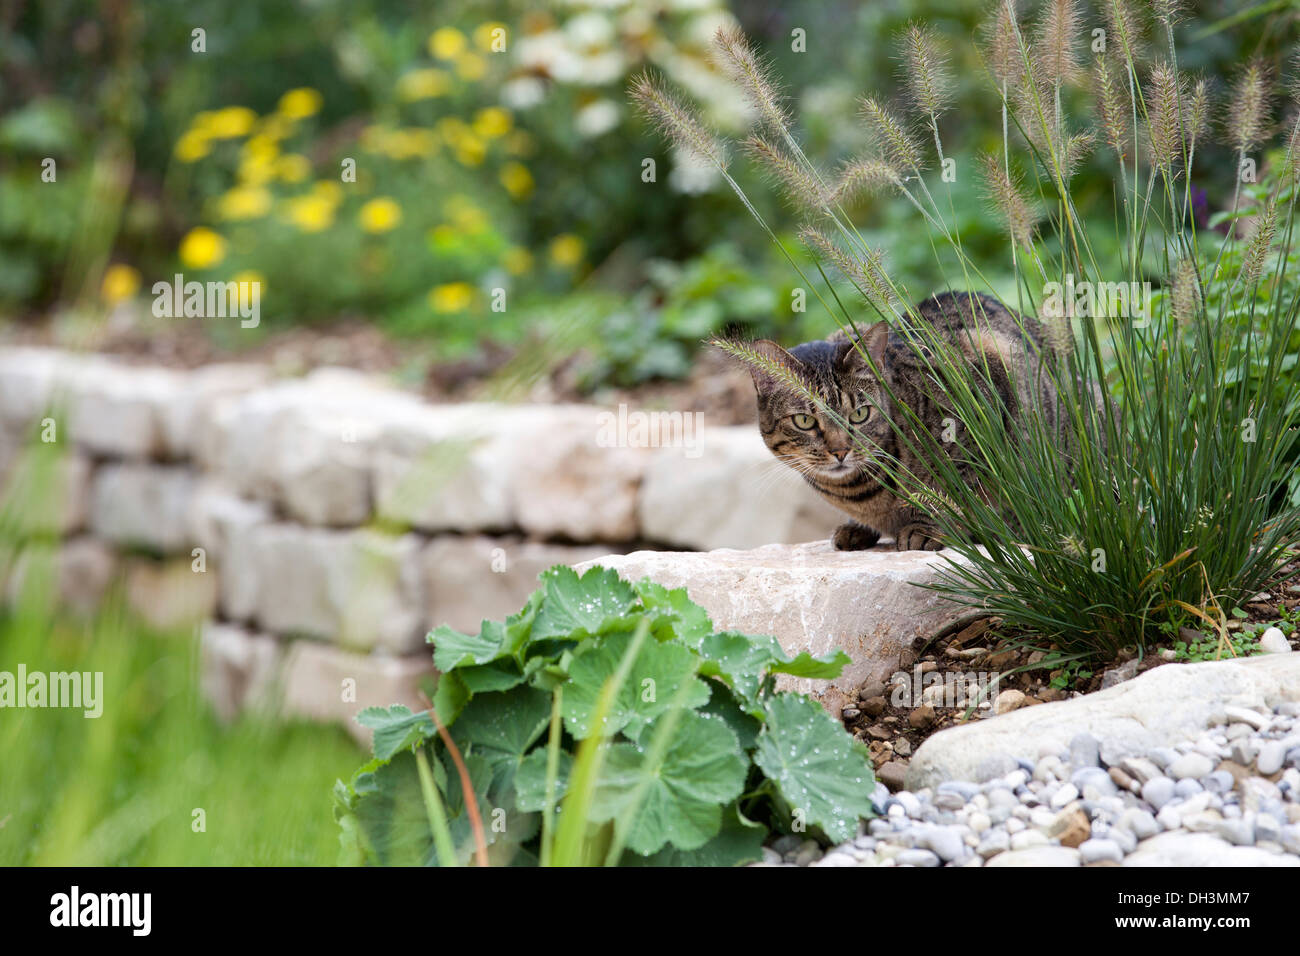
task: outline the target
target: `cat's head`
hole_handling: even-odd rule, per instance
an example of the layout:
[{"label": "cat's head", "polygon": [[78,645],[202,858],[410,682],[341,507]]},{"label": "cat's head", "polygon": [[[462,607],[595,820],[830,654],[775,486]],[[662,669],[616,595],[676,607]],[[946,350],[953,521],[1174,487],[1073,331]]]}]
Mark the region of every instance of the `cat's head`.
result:
[{"label": "cat's head", "polygon": [[839,332],[827,340],[804,343],[788,351],[770,340],[756,341],[750,346],[758,355],[790,373],[838,417],[838,421],[785,378],[751,366],[757,397],[760,431],[773,454],[803,474],[839,482],[871,465],[876,450],[889,447],[891,409],[887,392],[863,356],[864,351],[881,371],[885,371],[885,348],[889,332],[887,323],[881,322],[862,331],[859,351],[851,338]]}]

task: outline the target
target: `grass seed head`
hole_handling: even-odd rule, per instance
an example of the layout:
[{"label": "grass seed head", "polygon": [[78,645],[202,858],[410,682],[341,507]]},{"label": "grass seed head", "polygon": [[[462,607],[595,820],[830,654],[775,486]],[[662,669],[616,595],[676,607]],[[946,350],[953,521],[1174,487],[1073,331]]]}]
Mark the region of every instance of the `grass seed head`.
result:
[{"label": "grass seed head", "polygon": [[1038,218],[1023,191],[1017,178],[1009,175],[1001,159],[993,154],[984,154],[979,157],[986,189],[1008,230],[1013,241],[1026,250],[1032,245]]},{"label": "grass seed head", "polygon": [[1261,60],[1255,59],[1246,64],[1236,78],[1223,123],[1226,140],[1241,154],[1247,153],[1270,134],[1270,115],[1271,78],[1269,69]]},{"label": "grass seed head", "polygon": [[924,158],[909,128],[875,97],[866,97],[861,102],[861,112],[867,122],[869,130],[877,145],[888,160],[896,168],[919,171],[924,166]]},{"label": "grass seed head", "polygon": [[785,98],[773,75],[770,65],[758,55],[740,29],[721,27],[715,35],[714,44],[717,61],[724,71],[740,88],[767,128],[774,133],[789,130],[789,118],[785,105]]},{"label": "grass seed head", "polygon": [[944,55],[937,44],[933,31],[919,24],[914,23],[909,25],[902,39],[902,50],[903,79],[910,101],[917,109],[928,117],[937,117],[947,110],[951,102],[953,82]]},{"label": "grass seed head", "polygon": [[818,174],[778,145],[763,136],[755,134],[748,137],[744,143],[744,149],[765,168],[782,188],[791,206],[798,211],[813,212],[822,210],[832,202],[832,193]]},{"label": "grass seed head", "polygon": [[1034,57],[1040,68],[1040,80],[1047,85],[1066,84],[1077,81],[1082,73],[1075,55],[1075,47],[1082,21],[1078,0],[1048,0],[1039,22],[1034,52]]},{"label": "grass seed head", "polygon": [[686,150],[723,170],[727,167],[729,160],[727,152],[721,141],[704,123],[695,111],[675,98],[646,71],[633,78],[630,93],[640,111],[668,138]]}]

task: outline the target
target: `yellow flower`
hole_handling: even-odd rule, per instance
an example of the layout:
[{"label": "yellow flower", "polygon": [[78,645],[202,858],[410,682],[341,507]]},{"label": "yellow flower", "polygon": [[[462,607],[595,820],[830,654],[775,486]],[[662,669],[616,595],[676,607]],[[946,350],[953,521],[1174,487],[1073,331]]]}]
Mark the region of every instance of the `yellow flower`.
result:
[{"label": "yellow flower", "polygon": [[262,119],[255,128],[255,135],[274,141],[282,139],[293,130],[292,122],[289,118],[281,114],[272,114]]},{"label": "yellow flower", "polygon": [[391,133],[388,127],[377,124],[363,128],[359,140],[361,147],[368,152],[382,152]]},{"label": "yellow flower", "polygon": [[476,234],[482,232],[487,228],[488,222],[486,214],[480,209],[471,205],[457,210],[452,219],[452,224],[466,234]]},{"label": "yellow flower", "polygon": [[473,131],[482,138],[489,139],[499,138],[509,132],[512,127],[512,118],[510,113],[501,107],[488,107],[478,111],[473,122]]},{"label": "yellow flower", "polygon": [[341,184],[333,180],[324,180],[316,182],[313,186],[312,194],[333,206],[337,206],[343,199],[343,190]]},{"label": "yellow flower", "polygon": [[263,186],[272,179],[275,167],[273,159],[255,155],[256,156],[247,156],[241,161],[238,171],[239,178],[242,184],[250,186]]},{"label": "yellow flower", "polygon": [[471,234],[481,232],[487,228],[488,220],[485,212],[466,197],[461,195],[454,195],[445,202],[443,208],[444,214],[459,231]]},{"label": "yellow flower", "polygon": [[216,139],[241,137],[247,135],[252,129],[257,119],[256,113],[245,107],[227,107],[207,115],[206,120],[200,128],[206,131],[209,137]]},{"label": "yellow flower", "polygon": [[205,227],[198,227],[193,229],[183,237],[179,249],[179,256],[183,265],[190,268],[203,270],[217,264],[225,257],[226,242],[220,235]]},{"label": "yellow flower", "polygon": [[429,302],[434,311],[441,313],[449,313],[462,311],[471,304],[474,294],[473,286],[465,282],[455,282],[436,286],[429,294]]},{"label": "yellow flower", "polygon": [[487,62],[482,56],[471,53],[464,53],[456,58],[455,66],[457,74],[460,78],[471,82],[482,78],[487,71]]},{"label": "yellow flower", "polygon": [[512,275],[518,276],[527,272],[532,268],[533,258],[530,251],[522,247],[515,246],[508,249],[503,257],[503,264],[506,270]]},{"label": "yellow flower", "polygon": [[561,234],[553,239],[549,246],[549,254],[552,262],[561,267],[567,268],[577,265],[582,259],[584,251],[584,244],[580,238],[572,234]]},{"label": "yellow flower", "polygon": [[257,288],[259,296],[264,293],[266,285],[265,278],[261,273],[254,270],[242,270],[234,275],[231,281],[238,283],[246,283]]},{"label": "yellow flower", "polygon": [[278,111],[284,116],[293,120],[301,119],[312,115],[319,111],[322,103],[322,98],[319,92],[311,88],[303,87],[290,90],[281,97],[278,104]]},{"label": "yellow flower", "polygon": [[288,154],[275,161],[275,173],[283,182],[296,184],[304,181],[311,175],[311,164],[307,158],[299,154]]},{"label": "yellow flower", "polygon": [[437,97],[446,94],[451,86],[450,76],[444,71],[435,68],[416,69],[403,75],[397,82],[396,91],[399,99],[408,102]]},{"label": "yellow flower", "polygon": [[452,60],[462,53],[467,45],[466,36],[460,31],[451,27],[442,27],[434,32],[429,38],[428,47],[431,54],[436,57],[443,60]]},{"label": "yellow flower", "polygon": [[388,231],[396,227],[401,219],[401,209],[397,202],[387,197],[379,197],[366,202],[359,212],[359,221],[364,231],[371,233],[379,233]]},{"label": "yellow flower", "polygon": [[513,155],[526,156],[533,154],[535,145],[532,136],[523,130],[517,130],[508,136],[505,142],[507,152]]},{"label": "yellow flower", "polygon": [[385,149],[389,156],[395,159],[404,159],[431,155],[438,147],[437,139],[433,131],[417,128],[395,130],[391,133],[384,145]]},{"label": "yellow flower", "polygon": [[317,192],[289,199],[285,205],[285,215],[288,220],[303,232],[314,233],[327,229],[334,221],[335,203]]},{"label": "yellow flower", "polygon": [[[508,36],[508,31],[505,24],[493,21],[480,24],[473,32],[473,37],[475,45],[484,52],[503,52],[493,48],[494,39],[500,38],[501,42],[506,43]],[[494,35],[497,30],[501,32]]]},{"label": "yellow flower", "polygon": [[480,165],[486,157],[486,146],[482,140],[471,136],[460,143],[456,150],[456,158],[463,165],[472,167]]},{"label": "yellow flower", "polygon": [[106,303],[111,306],[131,297],[137,292],[140,284],[140,275],[138,271],[130,266],[122,264],[113,264],[106,269],[103,276],[101,286],[101,296]]},{"label": "yellow flower", "polygon": [[534,188],[534,180],[530,172],[523,164],[516,162],[508,162],[502,168],[499,175],[500,181],[509,194],[516,199],[521,199],[531,194]]},{"label": "yellow flower", "polygon": [[181,161],[187,163],[192,163],[208,155],[211,147],[210,137],[205,131],[194,129],[189,129],[177,141],[174,151],[177,158]]},{"label": "yellow flower", "polygon": [[225,220],[243,220],[263,216],[269,211],[272,201],[271,195],[266,189],[256,186],[233,187],[218,200],[218,216]]},{"label": "yellow flower", "polygon": [[238,172],[241,180],[248,185],[263,185],[271,179],[275,171],[276,162],[279,156],[279,148],[274,140],[264,135],[259,134],[249,138],[241,149],[241,159]]},{"label": "yellow flower", "polygon": [[458,117],[451,116],[440,119],[436,125],[436,131],[448,145],[457,146],[465,139],[474,136],[469,126]]}]

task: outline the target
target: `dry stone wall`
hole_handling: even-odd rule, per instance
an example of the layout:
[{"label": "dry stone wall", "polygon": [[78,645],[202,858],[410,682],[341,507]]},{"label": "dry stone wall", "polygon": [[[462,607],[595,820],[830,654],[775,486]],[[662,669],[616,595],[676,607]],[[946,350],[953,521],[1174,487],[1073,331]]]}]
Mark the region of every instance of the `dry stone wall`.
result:
[{"label": "dry stone wall", "polygon": [[839,519],[769,455],[753,427],[703,427],[691,455],[657,438],[609,447],[606,408],[572,405],[433,404],[349,370],[321,369],[301,378],[280,379],[262,365],[224,364],[188,371],[130,365],[105,357],[50,349],[0,348],[0,475],[13,539],[0,564],[4,597],[15,600],[38,566],[49,570],[57,598],[70,610],[90,614],[116,585],[140,617],[161,630],[196,627],[201,635],[204,688],[223,715],[265,705],[315,719],[347,721],[362,705],[420,702],[420,683],[432,670],[423,635],[440,622],[465,630],[518,609],[544,568],[647,547],[702,550],[824,538]]}]

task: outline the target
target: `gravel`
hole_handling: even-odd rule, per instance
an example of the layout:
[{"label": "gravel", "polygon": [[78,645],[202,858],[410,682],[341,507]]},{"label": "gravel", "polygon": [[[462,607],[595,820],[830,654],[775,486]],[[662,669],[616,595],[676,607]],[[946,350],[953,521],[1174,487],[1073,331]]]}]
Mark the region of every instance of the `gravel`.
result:
[{"label": "gravel", "polygon": [[1184,744],[1106,760],[1095,738],[1083,733],[1072,740],[1067,751],[1039,753],[1035,758],[988,760],[978,766],[978,781],[945,781],[933,789],[889,791],[879,782],[873,800],[882,816],[863,822],[855,839],[827,849],[803,835],[777,837],[764,851],[760,865],[872,866],[1117,865],[1136,852],[1148,860],[1154,850],[1143,851],[1144,841],[1174,859],[1169,840],[1201,852],[1207,843],[1229,860],[1232,853],[1250,853],[1300,865],[1300,707],[1289,701],[1267,711],[1225,706],[1223,722]]}]

